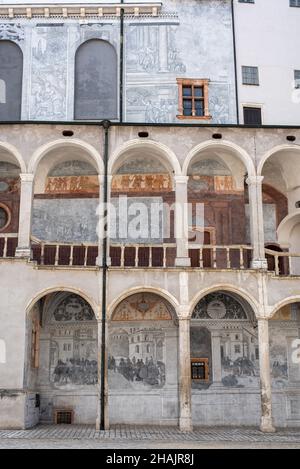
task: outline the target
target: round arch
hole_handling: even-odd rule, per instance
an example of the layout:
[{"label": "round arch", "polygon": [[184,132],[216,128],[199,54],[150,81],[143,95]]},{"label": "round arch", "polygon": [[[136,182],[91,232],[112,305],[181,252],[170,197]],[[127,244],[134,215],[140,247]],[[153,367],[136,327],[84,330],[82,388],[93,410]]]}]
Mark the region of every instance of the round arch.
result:
[{"label": "round arch", "polygon": [[18,151],[16,147],[8,143],[1,141],[0,142],[0,149],[2,149],[8,152],[12,157],[12,158],[16,164],[20,167],[21,173],[25,173],[27,172],[26,165],[22,157],[20,152]]},{"label": "round arch", "polygon": [[165,290],[159,289],[152,287],[148,287],[135,287],[127,290],[119,296],[108,306],[107,311],[108,320],[111,320],[113,314],[118,305],[123,301],[132,296],[136,294],[143,293],[151,293],[161,297],[167,301],[171,304],[175,311],[178,317],[178,313],[179,303],[175,297]]},{"label": "round arch", "polygon": [[249,155],[244,149],[237,145],[229,141],[225,140],[219,143],[212,141],[206,141],[198,145],[191,150],[188,154],[184,162],[182,170],[182,174],[187,177],[188,173],[188,170],[193,159],[201,152],[206,150],[213,149],[225,150],[233,152],[242,162],[245,166],[247,170],[249,176],[255,176],[256,174],[255,166],[253,161]]},{"label": "round arch", "polygon": [[286,306],[291,305],[296,303],[300,303],[300,293],[299,295],[295,295],[287,298],[275,304],[272,308],[272,310],[269,316],[269,319],[272,319],[278,311],[279,311]]},{"label": "round arch", "polygon": [[119,168],[124,161],[125,161],[126,153],[132,150],[147,150],[152,151],[166,163],[168,168],[173,172],[175,176],[181,176],[181,167],[176,155],[170,148],[163,144],[152,140],[143,141],[135,139],[124,144],[114,152],[112,156],[109,160],[108,166],[108,170],[109,174],[113,175]]},{"label": "round arch", "polygon": [[39,300],[48,295],[54,293],[67,292],[65,293],[75,294],[81,297],[89,304],[93,311],[97,320],[100,313],[100,308],[95,301],[90,298],[85,292],[78,288],[72,287],[67,287],[57,286],[55,287],[50,287],[43,290],[36,294],[29,302],[26,307],[26,316],[29,314],[32,308]]},{"label": "round arch", "polygon": [[265,154],[264,155],[259,163],[257,171],[258,176],[262,176],[262,174],[264,167],[266,163],[271,157],[280,152],[284,151],[288,151],[299,152],[299,158],[300,156],[300,145],[290,144],[286,144],[282,145],[279,145],[275,147],[270,150]]},{"label": "round arch", "polygon": [[89,154],[95,163],[99,175],[104,175],[104,166],[103,161],[101,156],[95,148],[91,145],[79,139],[74,139],[67,141],[64,139],[59,139],[52,142],[46,144],[36,150],[31,159],[28,167],[28,171],[35,174],[39,164],[44,157],[51,151],[58,149],[65,148],[71,148],[73,147],[84,151]]},{"label": "round arch", "polygon": [[293,213],[291,214],[284,218],[284,219],[280,224],[277,230],[278,239],[278,243],[283,246],[289,246],[289,241],[290,235],[293,229],[296,225],[300,223],[300,209],[298,209]]},{"label": "round arch", "polygon": [[213,287],[210,287],[202,291],[196,295],[191,302],[190,305],[189,317],[191,318],[195,308],[200,301],[208,295],[219,291],[231,293],[236,295],[245,301],[252,309],[256,317],[259,316],[259,305],[255,299],[251,296],[244,290],[229,284],[221,284]]}]

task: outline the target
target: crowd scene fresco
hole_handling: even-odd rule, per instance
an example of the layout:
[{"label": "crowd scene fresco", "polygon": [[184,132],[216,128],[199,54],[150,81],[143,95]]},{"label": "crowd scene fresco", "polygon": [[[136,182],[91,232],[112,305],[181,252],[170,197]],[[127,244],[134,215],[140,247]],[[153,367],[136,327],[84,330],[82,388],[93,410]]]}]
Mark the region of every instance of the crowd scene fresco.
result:
[{"label": "crowd scene fresco", "polygon": [[54,383],[58,385],[65,385],[69,384],[80,385],[93,385],[97,384],[98,380],[98,369],[96,360],[88,360],[83,358],[81,359],[68,359],[65,361],[59,359],[57,365],[54,370]]},{"label": "crowd scene fresco", "polygon": [[121,374],[127,381],[132,382],[138,382],[146,384],[151,386],[158,387],[163,387],[165,383],[165,366],[163,362],[159,361],[155,362],[152,357],[150,359],[146,358],[145,361],[142,359],[136,359],[134,356],[132,360],[129,358],[121,358],[118,362],[114,357],[110,355],[108,363],[108,369],[113,372]]}]

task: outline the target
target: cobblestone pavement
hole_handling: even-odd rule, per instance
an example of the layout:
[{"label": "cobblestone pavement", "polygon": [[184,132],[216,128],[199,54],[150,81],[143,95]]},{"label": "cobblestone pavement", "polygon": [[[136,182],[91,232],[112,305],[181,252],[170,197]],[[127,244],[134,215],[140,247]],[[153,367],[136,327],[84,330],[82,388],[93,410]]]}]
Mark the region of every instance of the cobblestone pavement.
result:
[{"label": "cobblestone pavement", "polygon": [[139,448],[171,448],[175,449],[190,448],[240,448],[244,447],[263,448],[283,448],[287,447],[300,448],[300,429],[279,430],[274,434],[264,434],[254,428],[197,428],[191,433],[183,433],[174,427],[159,427],[117,426],[108,431],[97,432],[93,426],[79,426],[75,425],[69,426],[39,425],[33,429],[27,430],[0,430],[0,448],[72,448]]}]

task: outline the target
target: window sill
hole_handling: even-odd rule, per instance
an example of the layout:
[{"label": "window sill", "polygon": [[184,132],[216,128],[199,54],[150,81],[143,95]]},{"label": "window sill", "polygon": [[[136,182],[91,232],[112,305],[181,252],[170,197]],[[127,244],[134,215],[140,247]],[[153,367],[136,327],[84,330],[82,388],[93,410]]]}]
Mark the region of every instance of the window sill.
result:
[{"label": "window sill", "polygon": [[177,119],[184,120],[211,120],[212,118],[213,117],[209,115],[207,116],[190,116],[176,115]]}]

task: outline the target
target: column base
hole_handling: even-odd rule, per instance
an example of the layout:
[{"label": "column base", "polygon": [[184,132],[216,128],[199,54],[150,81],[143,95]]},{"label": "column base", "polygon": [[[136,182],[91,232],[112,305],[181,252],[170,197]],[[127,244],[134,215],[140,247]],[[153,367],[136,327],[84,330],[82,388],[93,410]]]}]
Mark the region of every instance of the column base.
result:
[{"label": "column base", "polygon": [[189,418],[180,418],[179,423],[179,428],[181,432],[189,433],[193,431],[193,429],[192,420]]},{"label": "column base", "polygon": [[251,263],[251,268],[257,270],[268,270],[268,263],[266,259],[253,259]]},{"label": "column base", "polygon": [[191,259],[186,257],[182,258],[176,258],[175,261],[175,266],[178,267],[191,267]]},{"label": "column base", "polygon": [[276,433],[276,430],[274,426],[272,425],[261,425],[260,427],[260,431],[264,433]]},{"label": "column base", "polygon": [[15,257],[18,258],[31,258],[32,254],[32,252],[31,248],[19,247],[16,248]]}]

